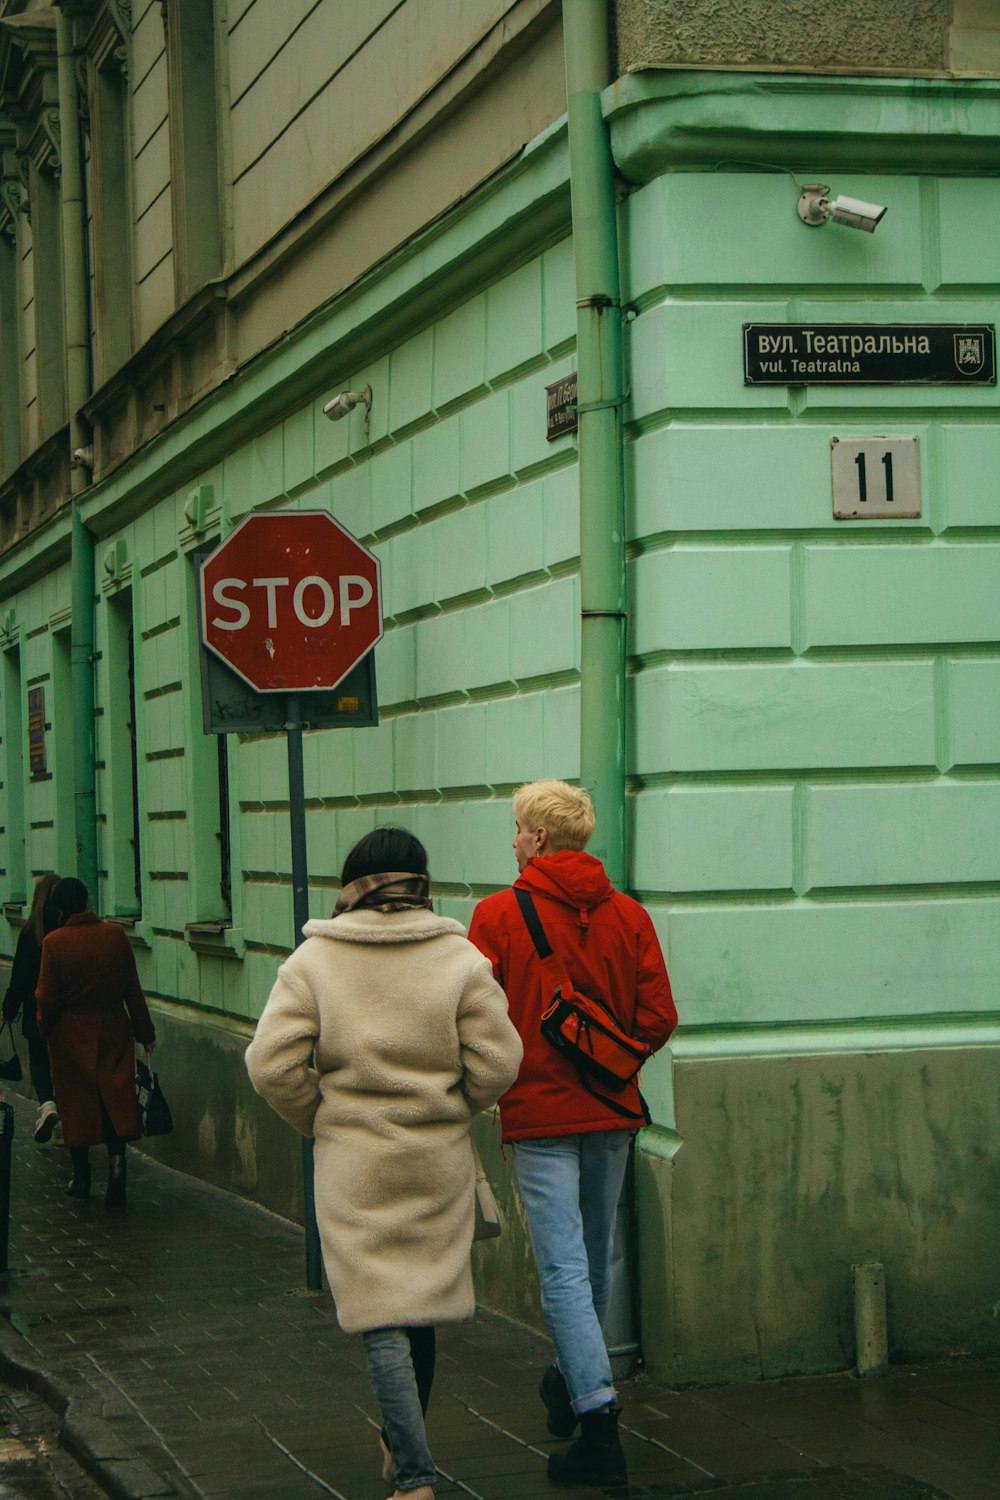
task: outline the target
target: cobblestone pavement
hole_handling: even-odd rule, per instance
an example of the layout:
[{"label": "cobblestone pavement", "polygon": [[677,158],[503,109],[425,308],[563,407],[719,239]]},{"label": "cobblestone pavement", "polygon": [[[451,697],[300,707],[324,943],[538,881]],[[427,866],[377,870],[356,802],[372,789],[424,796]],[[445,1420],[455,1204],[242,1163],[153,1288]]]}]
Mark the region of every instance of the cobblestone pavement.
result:
[{"label": "cobblestone pavement", "polygon": [[37,1396],[0,1381],[0,1500],[99,1500],[102,1493],[59,1445],[59,1421],[49,1406]]},{"label": "cobblestone pavement", "polygon": [[[33,1107],[17,1098],[9,1276],[0,1279],[0,1309],[21,1338],[7,1331],[1,1346],[52,1393],[71,1396],[63,1439],[86,1455],[109,1491],[121,1495],[194,1495],[216,1500],[383,1500],[389,1488],[377,1477],[375,1408],[365,1380],[360,1342],[339,1332],[329,1296],[305,1294],[302,1235],[294,1226],[243,1201],[130,1153],[129,1210],[117,1215],[103,1209],[103,1153],[95,1153],[94,1198],[83,1204],[65,1198],[69,1164],[58,1147],[37,1148],[30,1138]],[[609,1493],[623,1500],[654,1500],[706,1492],[758,1500],[1000,1500],[1000,1366],[995,1364],[895,1370],[884,1380],[861,1382],[846,1375],[674,1393],[639,1376],[622,1388],[630,1486]],[[439,1495],[495,1500],[551,1495],[580,1500],[595,1490],[552,1489],[545,1476],[545,1457],[558,1443],[548,1437],[536,1388],[548,1347],[533,1331],[483,1312],[471,1324],[442,1329],[428,1436],[440,1470]],[[19,1493],[9,1482],[0,1450],[0,1500]]]}]

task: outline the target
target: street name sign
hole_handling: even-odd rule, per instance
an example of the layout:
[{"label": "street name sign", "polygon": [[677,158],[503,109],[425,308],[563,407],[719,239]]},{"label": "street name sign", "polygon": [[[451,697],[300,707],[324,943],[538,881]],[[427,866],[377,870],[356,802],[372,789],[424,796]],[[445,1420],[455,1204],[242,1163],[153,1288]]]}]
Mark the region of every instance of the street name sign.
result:
[{"label": "street name sign", "polygon": [[379,560],[328,513],[320,511],[257,512],[244,519],[201,565],[201,624],[203,644],[257,693],[307,693],[334,689],[383,636]]},{"label": "street name sign", "polygon": [[995,326],[986,324],[782,324],[744,323],[744,384],[880,384],[884,385],[927,384],[989,385],[997,383]]}]

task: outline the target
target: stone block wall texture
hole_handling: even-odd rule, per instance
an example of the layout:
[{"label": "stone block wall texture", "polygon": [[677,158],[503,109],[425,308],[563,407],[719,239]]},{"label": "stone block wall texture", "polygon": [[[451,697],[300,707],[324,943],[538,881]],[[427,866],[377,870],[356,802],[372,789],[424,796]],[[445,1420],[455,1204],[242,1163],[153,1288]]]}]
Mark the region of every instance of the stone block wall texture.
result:
[{"label": "stone block wall texture", "polygon": [[[984,216],[965,214],[961,238],[951,218],[955,189],[968,204],[974,185],[869,176],[837,185],[891,204],[892,233],[805,239],[790,207],[795,187],[775,176],[717,173],[663,176],[628,199],[623,216],[633,257],[627,294],[642,310],[630,327],[634,441],[630,444],[632,751],[636,790],[633,884],[656,904],[673,897],[665,926],[687,1025],[760,1024],[995,1010],[996,765],[1000,676],[1000,550],[990,454],[996,451],[996,387],[744,387],[740,331],[743,321],[995,321],[998,293],[986,240],[998,197],[993,183],[980,184]],[[831,514],[830,439],[875,434],[919,437],[924,514],[915,520],[835,522]],[[739,240],[717,233],[723,216],[741,224]],[[921,230],[929,213],[934,227],[934,250]]]},{"label": "stone block wall texture", "polygon": [[[879,235],[800,233],[787,177],[724,172],[664,174],[630,196],[622,207],[630,323],[631,423],[628,451],[633,887],[651,909],[667,948],[682,1018],[670,1081],[662,1058],[646,1074],[659,1121],[674,1119],[681,1150],[642,1160],[638,1180],[646,1357],[667,1379],[702,1381],[841,1367],[854,1361],[850,1264],[870,1259],[886,1263],[892,1355],[997,1347],[988,1246],[1000,1228],[986,1099],[995,1096],[1000,917],[996,790],[1000,734],[1000,521],[995,494],[997,387],[744,386],[740,327],[745,322],[997,322],[998,286],[989,241],[1000,201],[992,181],[837,175],[838,190],[891,205]],[[923,515],[910,521],[833,521],[830,439],[873,434],[919,438]],[[656,1295],[657,1268],[668,1264],[670,1291]]]},{"label": "stone block wall texture", "polygon": [[902,73],[945,72],[992,74],[1000,73],[1000,19],[988,0],[883,0],[875,6],[861,0],[732,0],[616,0],[616,26],[619,73],[659,67],[775,69],[806,72]]}]

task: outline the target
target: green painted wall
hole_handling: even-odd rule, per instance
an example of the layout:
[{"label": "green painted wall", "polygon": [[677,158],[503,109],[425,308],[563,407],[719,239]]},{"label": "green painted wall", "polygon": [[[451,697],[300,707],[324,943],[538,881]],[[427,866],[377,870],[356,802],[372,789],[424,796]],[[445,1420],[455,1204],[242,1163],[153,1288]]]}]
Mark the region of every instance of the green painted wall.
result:
[{"label": "green painted wall", "polygon": [[[644,1345],[652,1368],[676,1379],[725,1379],[850,1363],[845,1324],[851,1259],[886,1260],[894,1350],[916,1355],[991,1344],[981,1243],[999,1199],[980,1154],[990,1126],[972,1092],[955,1089],[963,1058],[984,1088],[998,1057],[996,767],[1000,759],[996,389],[755,388],[742,385],[741,324],[749,320],[997,321],[998,183],[968,168],[998,120],[988,91],[973,95],[948,176],[889,144],[877,172],[836,170],[855,141],[875,151],[864,107],[888,121],[893,142],[919,117],[935,153],[945,152],[957,96],[906,89],[815,95],[801,80],[761,111],[752,85],[708,100],[681,81],[670,100],[641,84],[606,98],[620,164],[631,185],[621,207],[630,393],[627,421],[631,886],[650,907],[668,953],[684,1027],[644,1080],[657,1126],[639,1146]],[[524,778],[579,774],[576,441],[545,441],[545,386],[573,368],[575,313],[563,132],[553,130],[500,178],[300,328],[87,494],[84,514],[98,536],[98,802],[103,908],[130,916],[141,976],[162,1020],[164,1082],[177,1070],[178,1132],[157,1151],[287,1212],[297,1196],[295,1143],[249,1097],[239,1056],[292,934],[285,745],[280,737],[230,737],[231,928],[216,936],[189,925],[221,918],[217,745],[201,733],[191,554],[259,506],[327,508],[381,557],[387,630],[378,652],[379,728],[305,736],[312,912],[328,914],[346,849],[377,821],[405,822],[428,843],[439,908],[466,921],[478,896],[512,879],[510,792]],[[920,437],[925,516],[885,525],[832,522],[829,467],[831,435],[913,433]],[[56,683],[70,600],[64,520],[2,560],[7,649],[19,648],[23,682]],[[889,204],[875,237],[799,223],[794,180],[783,171],[672,170],[711,110],[748,154],[778,145],[847,192]],[[519,1316],[537,1316],[508,1170],[484,1121],[483,1144],[510,1208],[511,1235],[477,1253],[484,1296]],[[61,785],[20,774],[29,870],[63,859],[73,811]],[[968,1293],[911,1242],[917,1222],[937,1236],[973,1203],[972,1221],[955,1242]],[[128,632],[134,646],[141,889],[134,893]],[[331,394],[371,383],[372,413],[332,425],[321,413]],[[949,1179],[934,1161],[958,1142],[972,1155]],[[67,705],[52,691],[50,749],[66,734]],[[872,1217],[888,1168],[898,1208]],[[720,1338],[718,1307],[749,1306]]]},{"label": "green painted wall", "polygon": [[[672,1054],[647,1072],[662,1129],[638,1163],[644,1344],[652,1368],[668,1379],[706,1381],[841,1367],[854,1361],[850,1264],[875,1258],[886,1263],[891,1347],[895,1357],[997,1347],[988,1247],[1000,1229],[989,1115],[999,1067],[997,762],[1000,754],[1000,558],[996,486],[997,388],[745,387],[740,333],[743,322],[997,322],[996,236],[1000,199],[996,178],[907,171],[905,154],[884,146],[881,171],[851,173],[842,164],[879,93],[888,138],[904,99],[880,88],[823,89],[822,117],[811,121],[775,89],[765,115],[738,83],[706,107],[676,108],[687,87],[702,95],[695,74],[644,110],[644,80],[609,104],[623,168],[645,182],[622,207],[631,352],[630,440],[632,884],[651,908],[669,954],[684,1025]],[[870,434],[919,437],[923,510],[919,521],[833,522],[830,438]],[[748,160],[779,142],[791,171],[662,171],[674,154],[698,151],[690,120],[711,118],[732,143],[738,102]],[[875,236],[799,224],[796,182],[810,177],[890,207]],[[932,113],[910,160],[931,153],[945,121]]]}]

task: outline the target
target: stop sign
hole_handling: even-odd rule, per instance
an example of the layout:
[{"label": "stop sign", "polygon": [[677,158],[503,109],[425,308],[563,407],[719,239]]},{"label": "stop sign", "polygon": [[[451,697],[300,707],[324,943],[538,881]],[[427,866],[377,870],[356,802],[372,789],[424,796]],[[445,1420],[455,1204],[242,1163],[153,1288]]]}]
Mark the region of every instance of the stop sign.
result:
[{"label": "stop sign", "polygon": [[246,517],[206,560],[201,569],[202,641],[257,692],[295,692],[334,688],[382,636],[379,560],[325,511],[256,513]]}]

